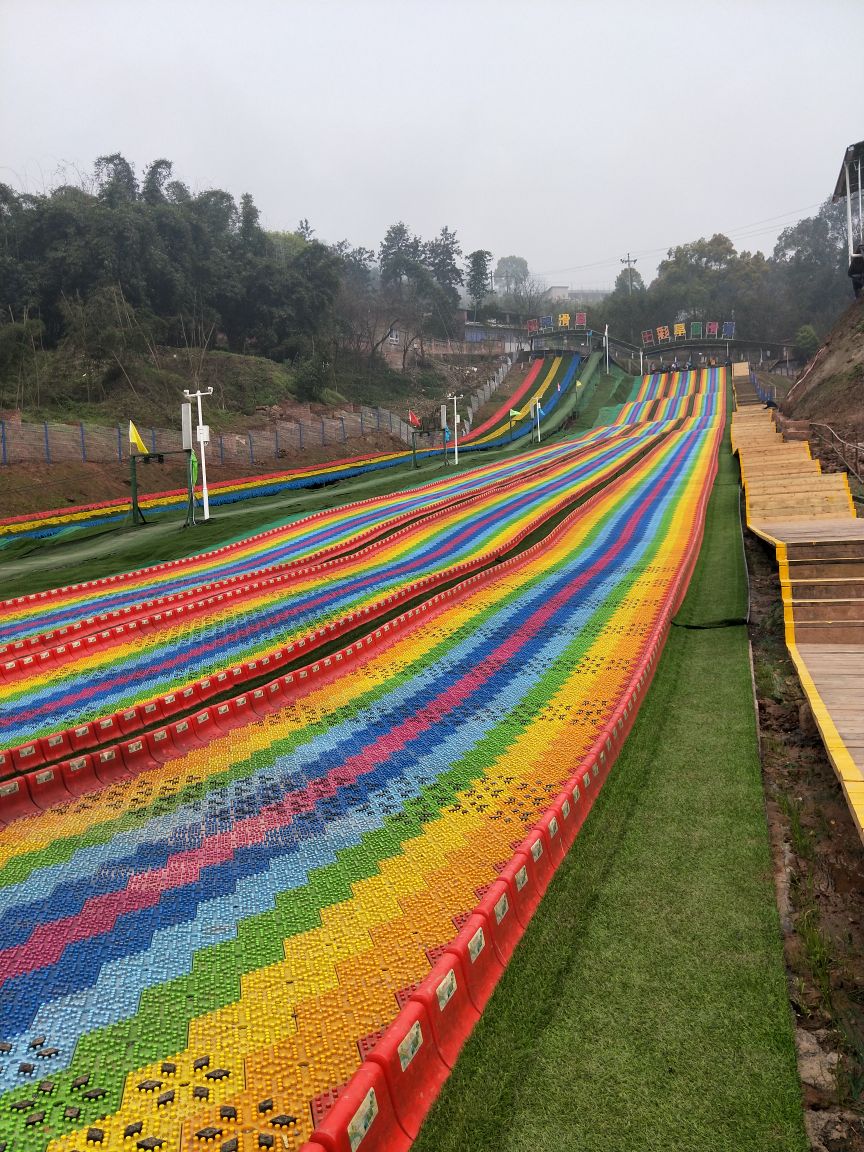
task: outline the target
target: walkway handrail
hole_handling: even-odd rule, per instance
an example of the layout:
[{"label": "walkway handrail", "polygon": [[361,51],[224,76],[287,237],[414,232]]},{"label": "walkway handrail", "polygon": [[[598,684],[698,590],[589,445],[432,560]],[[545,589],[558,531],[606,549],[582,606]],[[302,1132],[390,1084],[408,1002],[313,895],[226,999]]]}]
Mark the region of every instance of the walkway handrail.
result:
[{"label": "walkway handrail", "polygon": [[827,442],[839,457],[847,471],[852,473],[860,483],[864,483],[864,477],[862,477],[862,450],[864,446],[859,442],[853,443],[845,440],[828,424],[812,422],[810,426],[821,442]]}]

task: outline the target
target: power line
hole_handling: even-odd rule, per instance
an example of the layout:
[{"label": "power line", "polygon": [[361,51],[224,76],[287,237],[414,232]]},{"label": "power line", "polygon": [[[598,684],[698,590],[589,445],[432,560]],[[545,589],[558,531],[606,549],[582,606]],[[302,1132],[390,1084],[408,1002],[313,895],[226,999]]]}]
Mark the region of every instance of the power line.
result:
[{"label": "power line", "polygon": [[[748,230],[755,229],[760,225],[797,218],[801,218],[799,214],[821,207],[821,203],[790,211],[776,216],[767,218],[731,229],[727,229],[723,234],[731,238],[746,239],[773,231],[773,229],[767,228],[752,232]],[[553,275],[580,270],[614,266],[620,258],[610,258],[602,260],[563,268],[539,271],[538,275]],[[640,251],[638,255],[644,258],[665,253],[679,245],[669,244],[658,248]]]}]

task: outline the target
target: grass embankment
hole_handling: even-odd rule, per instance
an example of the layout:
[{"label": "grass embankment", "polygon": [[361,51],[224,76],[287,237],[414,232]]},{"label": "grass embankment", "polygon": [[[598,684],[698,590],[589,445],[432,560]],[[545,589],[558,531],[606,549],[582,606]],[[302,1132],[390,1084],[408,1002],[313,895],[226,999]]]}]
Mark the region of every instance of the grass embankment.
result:
[{"label": "grass embankment", "polygon": [[[420,462],[415,471],[410,458],[403,464],[314,489],[294,489],[278,495],[212,507],[210,520],[184,530],[184,510],[155,516],[143,527],[122,526],[74,530],[64,537],[8,543],[0,549],[0,598],[7,598],[89,580],[203,552],[326,509],[422,485],[454,473],[452,463],[445,467],[440,457]],[[527,445],[519,444],[481,453],[460,453],[459,472],[517,455]]]},{"label": "grass embankment", "polygon": [[746,590],[738,523],[736,476],[726,443],[708,512],[704,545],[679,621],[672,629],[654,682],[623,752],[576,842],[553,882],[415,1145],[415,1152],[497,1152],[673,1150],[728,1152],[804,1151],[806,1143],[763,803],[746,630],[744,624],[702,629],[694,625],[741,619],[746,611]]}]

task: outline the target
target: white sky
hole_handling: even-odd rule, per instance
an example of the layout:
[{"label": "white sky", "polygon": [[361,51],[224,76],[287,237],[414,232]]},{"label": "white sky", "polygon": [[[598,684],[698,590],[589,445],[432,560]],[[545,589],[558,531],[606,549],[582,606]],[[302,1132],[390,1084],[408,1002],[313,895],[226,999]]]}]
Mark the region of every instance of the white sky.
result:
[{"label": "white sky", "polygon": [[771,251],[780,229],[815,210],[833,190],[846,145],[864,138],[864,0],[470,0],[0,0],[0,181],[36,192],[90,169],[96,156],[120,151],[140,170],[153,159],[165,156],[192,190],[216,187],[253,194],[267,228],[289,229],[306,216],[322,241],[342,239],[376,249],[388,225],[401,219],[427,240],[445,224],[457,231],[465,254],[478,247],[526,257],[533,273],[551,283],[587,287],[611,285],[628,250],[648,280],[668,247],[722,231],[739,249]]}]

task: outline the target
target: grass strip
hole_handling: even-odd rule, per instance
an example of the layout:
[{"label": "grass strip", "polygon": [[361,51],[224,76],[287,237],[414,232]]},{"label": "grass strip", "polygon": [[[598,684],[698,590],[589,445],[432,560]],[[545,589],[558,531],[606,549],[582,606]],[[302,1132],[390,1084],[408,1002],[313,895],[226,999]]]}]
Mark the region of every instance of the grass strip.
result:
[{"label": "grass strip", "polygon": [[[805,1134],[761,786],[746,631],[741,625],[717,629],[672,628],[654,683],[621,756],[414,1145],[414,1152],[496,1152],[681,1150],[805,1152]],[[682,612],[694,620],[744,612],[741,548],[730,545],[737,528],[737,487],[726,441],[706,521],[705,541]]]}]

